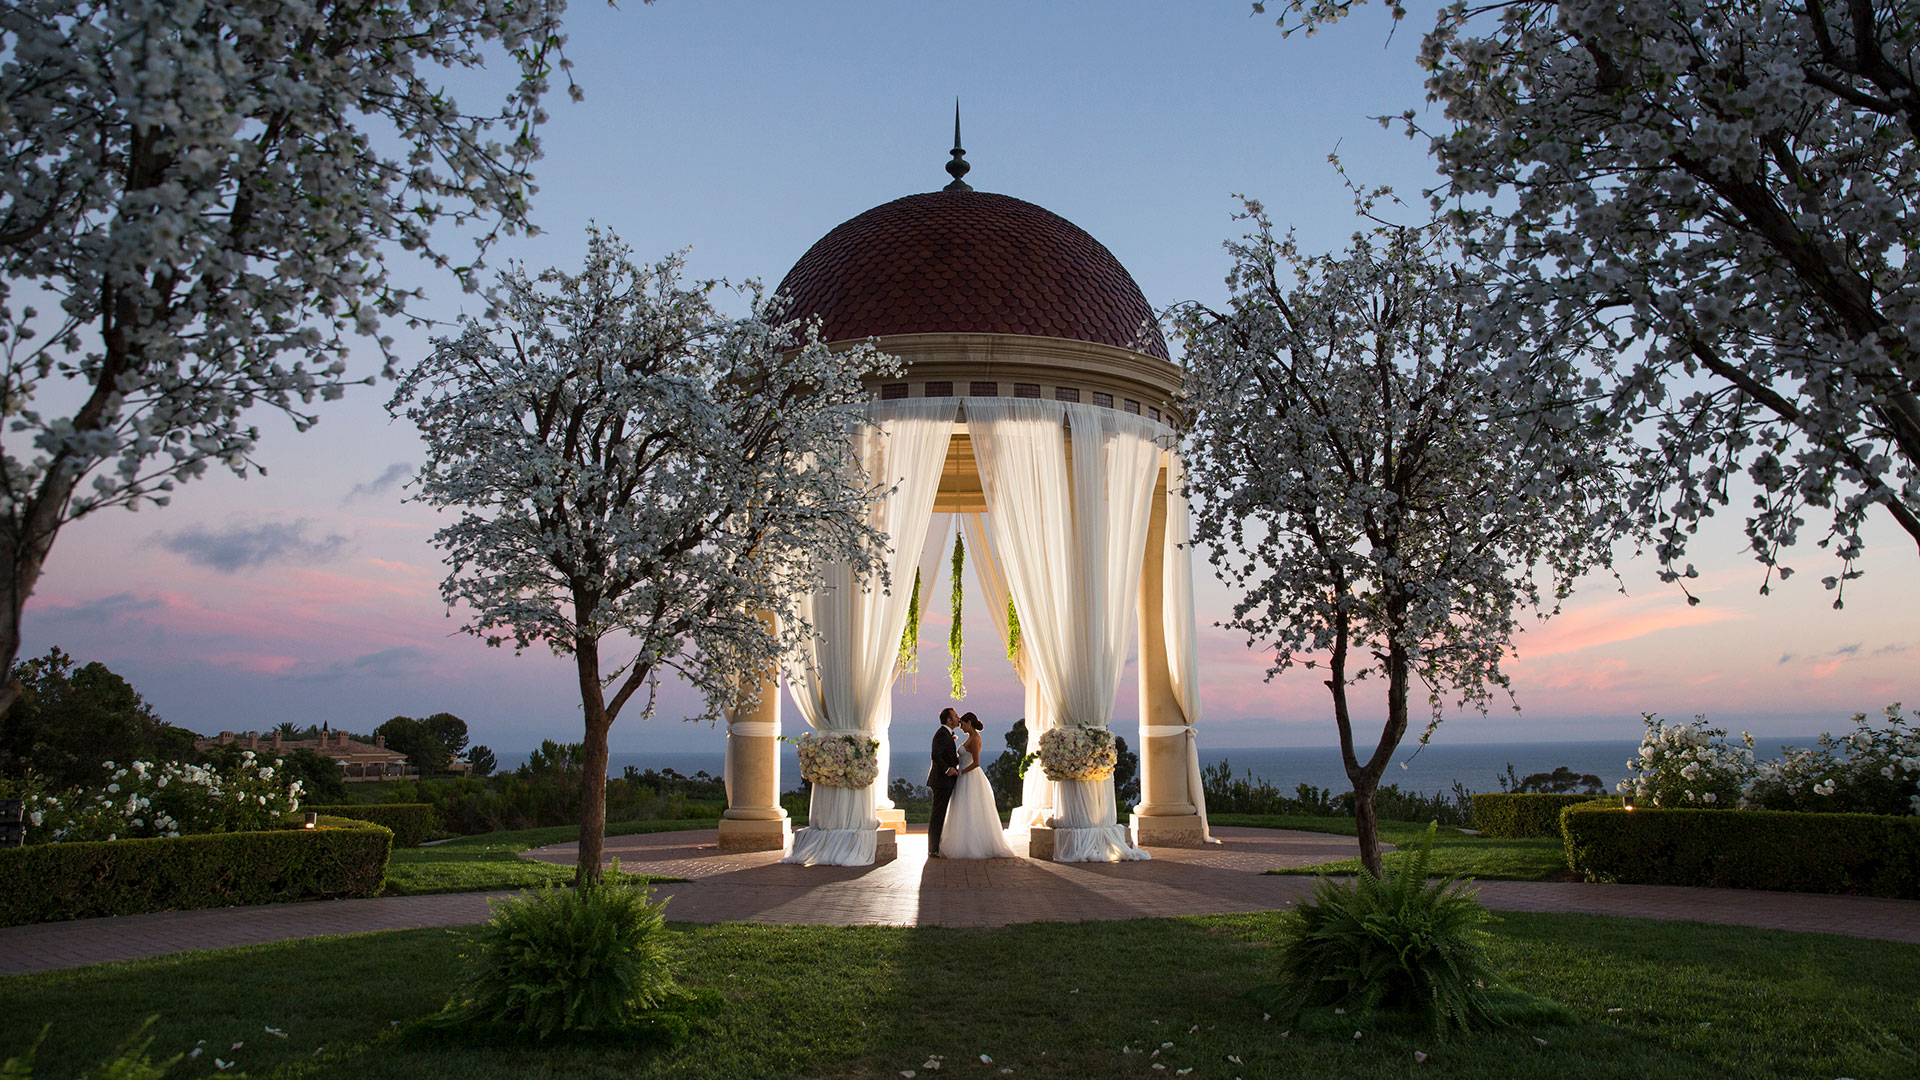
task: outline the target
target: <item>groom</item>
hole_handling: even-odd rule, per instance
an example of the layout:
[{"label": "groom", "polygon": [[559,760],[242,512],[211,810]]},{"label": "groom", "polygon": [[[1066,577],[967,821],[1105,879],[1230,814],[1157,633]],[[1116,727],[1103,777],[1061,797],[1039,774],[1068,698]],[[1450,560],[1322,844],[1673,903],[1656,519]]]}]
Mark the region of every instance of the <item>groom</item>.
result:
[{"label": "groom", "polygon": [[941,727],[934,733],[931,749],[931,764],[926,784],[932,793],[929,831],[929,858],[941,858],[940,848],[945,816],[956,781],[958,760],[954,731],[959,719],[955,710],[949,706],[940,713]]}]

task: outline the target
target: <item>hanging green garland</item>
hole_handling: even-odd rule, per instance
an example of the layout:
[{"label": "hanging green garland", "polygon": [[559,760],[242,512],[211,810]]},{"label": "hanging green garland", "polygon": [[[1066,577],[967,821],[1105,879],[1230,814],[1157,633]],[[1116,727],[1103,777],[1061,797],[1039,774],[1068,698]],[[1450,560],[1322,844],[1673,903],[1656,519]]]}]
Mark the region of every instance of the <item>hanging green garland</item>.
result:
[{"label": "hanging green garland", "polygon": [[964,700],[965,692],[962,658],[963,637],[962,630],[963,574],[965,563],[964,539],[961,533],[956,532],[954,549],[951,561],[951,626],[949,636],[949,674],[953,700]]},{"label": "hanging green garland", "polygon": [[899,646],[898,669],[900,673],[909,674],[918,673],[918,651],[921,617],[921,576],[916,568],[907,620]]},{"label": "hanging green garland", "polygon": [[1021,628],[1013,600],[1009,597],[1006,610],[1007,642],[1007,656],[1010,661],[1014,660],[1021,647]]}]

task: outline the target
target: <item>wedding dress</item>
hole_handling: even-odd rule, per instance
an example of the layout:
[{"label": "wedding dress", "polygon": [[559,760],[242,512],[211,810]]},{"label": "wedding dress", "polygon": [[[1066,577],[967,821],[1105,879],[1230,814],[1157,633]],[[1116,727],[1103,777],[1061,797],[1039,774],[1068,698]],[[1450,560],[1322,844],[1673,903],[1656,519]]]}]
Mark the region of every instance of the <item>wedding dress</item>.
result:
[{"label": "wedding dress", "polygon": [[1001,822],[991,785],[982,769],[968,769],[974,760],[965,745],[957,746],[960,772],[947,808],[940,852],[944,857],[962,859],[1016,858],[1016,854],[1004,840]]}]

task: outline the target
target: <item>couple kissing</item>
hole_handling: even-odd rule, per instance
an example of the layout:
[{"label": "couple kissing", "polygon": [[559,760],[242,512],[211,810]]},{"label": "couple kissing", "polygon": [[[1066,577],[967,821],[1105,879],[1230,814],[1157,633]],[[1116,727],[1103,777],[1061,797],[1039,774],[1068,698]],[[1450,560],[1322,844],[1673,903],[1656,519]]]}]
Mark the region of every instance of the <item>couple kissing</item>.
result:
[{"label": "couple kissing", "polygon": [[932,793],[928,854],[933,858],[982,859],[1018,857],[1005,841],[992,787],[981,768],[981,722],[972,711],[962,716],[949,706],[940,715],[941,726],[934,732],[927,784]]}]

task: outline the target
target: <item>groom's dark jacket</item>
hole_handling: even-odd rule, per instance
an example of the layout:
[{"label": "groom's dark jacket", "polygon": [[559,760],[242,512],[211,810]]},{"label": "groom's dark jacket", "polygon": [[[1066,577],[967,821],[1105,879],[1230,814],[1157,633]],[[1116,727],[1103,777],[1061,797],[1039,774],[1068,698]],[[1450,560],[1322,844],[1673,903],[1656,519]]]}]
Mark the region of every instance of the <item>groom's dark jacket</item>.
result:
[{"label": "groom's dark jacket", "polygon": [[953,731],[942,724],[934,734],[931,747],[931,765],[926,786],[936,790],[953,787],[957,778],[948,774],[947,769],[957,767],[958,758]]}]

